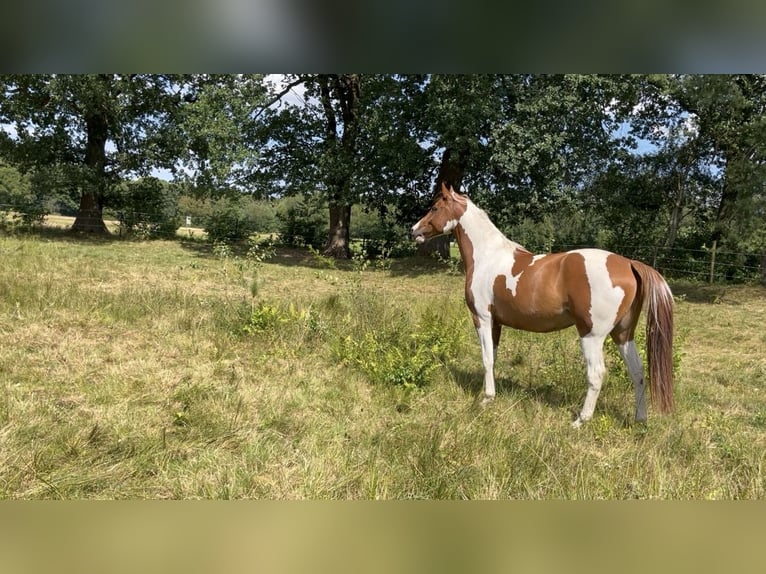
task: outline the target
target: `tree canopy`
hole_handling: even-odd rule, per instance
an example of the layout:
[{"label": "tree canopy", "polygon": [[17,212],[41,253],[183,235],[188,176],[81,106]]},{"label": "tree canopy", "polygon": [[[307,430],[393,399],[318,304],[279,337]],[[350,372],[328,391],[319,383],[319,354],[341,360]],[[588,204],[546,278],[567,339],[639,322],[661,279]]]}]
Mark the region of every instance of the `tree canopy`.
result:
[{"label": "tree canopy", "polygon": [[[77,203],[75,229],[103,232],[103,207],[119,204],[129,182],[161,176],[197,196],[315,197],[325,203],[329,224],[325,252],[338,257],[350,256],[351,206],[358,205],[384,219],[412,223],[429,201],[435,184],[442,178],[473,195],[506,232],[520,234],[541,247],[584,242],[612,247],[640,243],[668,249],[676,245],[700,248],[713,242],[735,249],[765,252],[766,174],[766,75],[586,75],[292,74],[275,78],[256,75],[105,75],[13,75],[0,77],[0,159],[23,174],[24,198],[51,205],[51,197],[69,198]],[[139,193],[165,193],[163,186],[144,185]]]}]

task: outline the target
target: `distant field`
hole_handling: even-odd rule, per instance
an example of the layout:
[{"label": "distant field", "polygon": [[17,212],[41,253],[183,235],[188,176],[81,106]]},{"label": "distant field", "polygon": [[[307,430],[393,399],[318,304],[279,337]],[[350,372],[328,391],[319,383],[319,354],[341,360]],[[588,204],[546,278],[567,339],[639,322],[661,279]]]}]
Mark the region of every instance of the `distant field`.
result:
[{"label": "distant field", "polygon": [[608,343],[609,374],[592,422],[578,431],[569,425],[586,391],[576,332],[536,335],[504,330],[497,367],[498,399],[484,411],[476,403],[482,376],[478,343],[462,299],[462,277],[445,266],[408,260],[336,265],[303,251],[282,249],[263,264],[239,251],[216,251],[181,234],[177,241],[88,241],[57,234],[0,236],[0,498],[78,498],[463,499],[722,499],[763,498],[766,493],[766,289],[748,286],[717,287],[684,283],[672,284],[677,300],[677,413],[663,418],[650,411],[648,425],[634,425],[631,386],[613,347]]},{"label": "distant field", "polygon": [[[46,215],[44,222],[46,227],[61,229],[67,229],[71,227],[74,221],[74,217],[55,215]],[[203,229],[196,227],[189,227],[183,226],[178,228],[177,235],[186,238],[205,238],[207,235]],[[105,222],[109,231],[115,234],[119,234],[119,221],[106,219]]]}]

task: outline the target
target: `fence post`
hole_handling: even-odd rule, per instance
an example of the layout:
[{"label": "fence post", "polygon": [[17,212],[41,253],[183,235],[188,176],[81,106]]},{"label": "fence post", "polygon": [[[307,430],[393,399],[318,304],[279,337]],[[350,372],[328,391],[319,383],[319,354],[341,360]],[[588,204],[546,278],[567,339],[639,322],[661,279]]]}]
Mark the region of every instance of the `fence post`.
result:
[{"label": "fence post", "polygon": [[711,255],[710,269],[709,282],[712,285],[714,281],[715,263],[716,256],[717,240],[713,240]]}]

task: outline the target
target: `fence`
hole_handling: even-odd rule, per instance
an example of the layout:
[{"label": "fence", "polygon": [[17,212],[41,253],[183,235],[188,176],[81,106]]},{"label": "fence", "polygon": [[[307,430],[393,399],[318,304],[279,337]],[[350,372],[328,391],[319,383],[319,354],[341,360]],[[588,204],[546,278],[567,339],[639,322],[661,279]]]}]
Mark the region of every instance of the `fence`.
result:
[{"label": "fence", "polygon": [[[713,246],[694,249],[673,247],[672,248],[642,245],[623,245],[618,250],[621,254],[650,264],[668,278],[689,279],[702,282],[715,283],[735,283],[760,282],[766,285],[766,253],[751,253],[720,250],[714,241]],[[559,246],[561,250],[580,248],[586,246]]]}]

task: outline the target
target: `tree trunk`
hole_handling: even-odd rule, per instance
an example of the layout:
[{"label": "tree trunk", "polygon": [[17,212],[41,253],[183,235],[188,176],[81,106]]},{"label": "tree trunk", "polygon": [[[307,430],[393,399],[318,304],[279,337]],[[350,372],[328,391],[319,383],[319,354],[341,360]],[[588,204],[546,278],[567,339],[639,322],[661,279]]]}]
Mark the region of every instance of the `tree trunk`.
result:
[{"label": "tree trunk", "polygon": [[103,210],[96,192],[92,189],[84,189],[81,195],[79,209],[75,220],[70,231],[97,234],[108,235],[109,233],[103,219]]},{"label": "tree trunk", "polygon": [[764,253],[761,260],[760,277],[760,281],[762,286],[766,287],[766,252],[764,252]]},{"label": "tree trunk", "polygon": [[675,243],[680,225],[681,218],[682,218],[684,198],[684,190],[683,183],[680,176],[677,179],[677,187],[669,222],[668,230],[665,243],[665,248],[672,249]]},{"label": "tree trunk", "polygon": [[[354,74],[328,76],[320,74],[320,100],[324,109],[326,122],[325,127],[327,140],[334,156],[336,167],[328,176],[330,222],[328,239],[324,251],[325,255],[337,258],[350,258],[350,226],[352,195],[351,188],[358,130],[361,89],[359,76]],[[337,133],[338,119],[332,101],[336,101],[343,121],[342,134],[339,142]]]},{"label": "tree trunk", "polygon": [[350,229],[351,205],[345,205],[331,204],[329,208],[330,214],[330,223],[329,238],[324,250],[324,255],[331,256],[337,258],[350,258],[351,254],[350,247]]},{"label": "tree trunk", "polygon": [[103,220],[103,201],[105,185],[106,143],[108,136],[108,120],[106,114],[99,110],[93,110],[86,114],[86,126],[87,138],[85,160],[86,170],[78,213],[71,229],[74,232],[82,232],[94,234],[110,234]]},{"label": "tree trunk", "polygon": [[[456,191],[460,191],[460,188],[467,163],[468,156],[468,152],[464,151],[455,153],[455,149],[447,147],[444,151],[440,165],[438,174],[434,186],[434,196],[438,193],[443,182],[450,184]],[[451,234],[437,237],[418,245],[416,253],[420,255],[436,256],[442,259],[450,259],[450,246]]]}]

